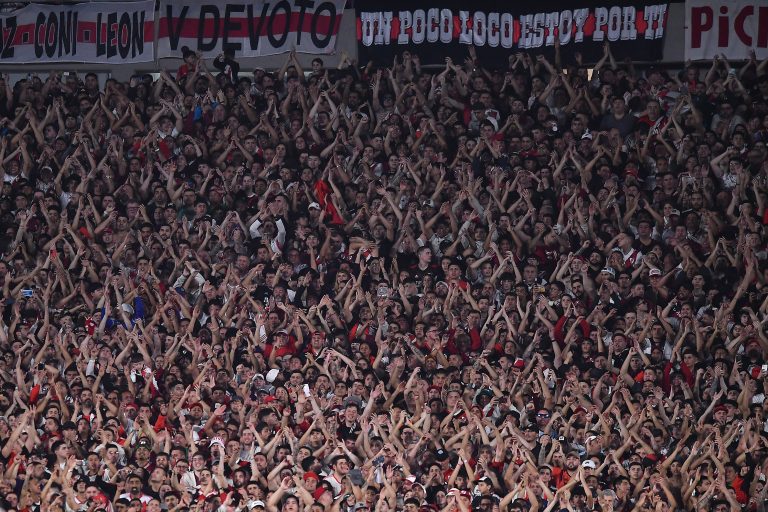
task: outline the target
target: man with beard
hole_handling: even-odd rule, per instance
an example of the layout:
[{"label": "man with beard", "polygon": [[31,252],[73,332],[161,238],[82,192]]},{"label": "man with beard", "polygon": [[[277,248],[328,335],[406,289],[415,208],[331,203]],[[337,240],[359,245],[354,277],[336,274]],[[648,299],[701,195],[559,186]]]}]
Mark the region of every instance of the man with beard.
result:
[{"label": "man with beard", "polygon": [[153,498],[142,491],[142,478],[135,473],[128,476],[125,483],[125,492],[118,497],[122,499],[132,500],[136,499],[140,500],[142,504],[146,505]]},{"label": "man with beard", "polygon": [[578,452],[574,451],[569,451],[565,459],[565,464],[563,468],[559,467],[552,467],[552,477],[555,484],[558,489],[562,487],[575,477],[580,463],[580,458]]}]

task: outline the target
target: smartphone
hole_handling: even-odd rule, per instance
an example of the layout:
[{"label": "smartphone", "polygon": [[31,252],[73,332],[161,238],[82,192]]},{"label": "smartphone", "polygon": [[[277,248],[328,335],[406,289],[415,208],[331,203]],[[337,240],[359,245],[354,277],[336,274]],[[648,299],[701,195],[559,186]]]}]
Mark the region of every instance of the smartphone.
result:
[{"label": "smartphone", "polygon": [[303,392],[306,397],[309,397],[310,395],[310,388],[308,384],[304,384],[303,388]]},{"label": "smartphone", "polygon": [[30,298],[33,296],[34,292],[34,290],[32,289],[22,289],[21,291],[22,297]]}]

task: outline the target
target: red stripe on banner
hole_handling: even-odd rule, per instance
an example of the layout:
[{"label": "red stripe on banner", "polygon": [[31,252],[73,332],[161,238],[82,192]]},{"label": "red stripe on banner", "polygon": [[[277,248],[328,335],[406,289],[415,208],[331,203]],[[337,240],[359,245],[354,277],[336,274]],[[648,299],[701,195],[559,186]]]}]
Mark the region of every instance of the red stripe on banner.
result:
[{"label": "red stripe on banner", "polygon": [[[328,35],[331,31],[331,26],[332,20],[330,16],[319,16],[315,25],[315,32],[320,35]],[[312,17],[307,16],[305,15],[302,26],[302,32],[312,32]],[[339,14],[333,23],[337,33],[340,26],[341,20],[341,14]],[[298,21],[298,16],[294,16],[294,20]]]},{"label": "red stripe on banner", "polygon": [[391,22],[390,35],[391,40],[396,42],[401,30],[399,17],[394,17]]},{"label": "red stripe on banner", "polygon": [[644,18],[644,12],[642,9],[638,9],[636,13],[636,28],[639,34],[645,34],[644,33],[648,26],[647,22]]},{"label": "red stripe on banner", "polygon": [[95,26],[87,28],[85,23],[78,23],[77,40],[80,43],[96,43],[95,30]]},{"label": "red stripe on banner", "polygon": [[521,31],[519,19],[516,16],[513,20],[513,44],[517,44],[520,38]]},{"label": "red stripe on banner", "polygon": [[[305,13],[300,31],[298,28],[300,13],[290,13],[289,32],[308,32],[312,31],[313,18],[317,20],[315,32],[319,35],[328,36],[331,32],[331,16],[325,15],[314,16]],[[239,24],[239,28],[228,32],[228,38],[249,37],[249,22],[256,28],[261,23],[259,17],[251,18],[229,18],[230,23]],[[200,34],[198,18],[184,18],[179,34],[181,38],[197,38]],[[211,38],[218,32],[219,37],[223,35],[224,18],[219,19],[218,27],[213,19],[206,18],[203,25],[202,36],[206,38]],[[271,25],[273,34],[281,34],[285,32],[287,20],[285,14],[278,14],[270,18],[274,20]],[[160,21],[158,37],[163,38],[169,37],[169,18],[163,17]],[[262,25],[259,36],[267,36],[269,24],[266,20]],[[337,33],[340,25],[341,13],[335,17],[333,34]],[[180,18],[172,18],[174,26],[178,26]]]},{"label": "red stripe on banner", "polygon": [[[95,36],[96,32],[96,22],[86,21],[78,21],[76,32],[76,38],[78,43],[86,43],[95,44],[96,40]],[[36,24],[25,24],[17,27],[13,42],[13,46],[21,46],[34,44],[35,40],[34,36]],[[144,21],[144,39],[145,43],[151,43],[154,39],[154,32],[153,21]],[[37,40],[43,43],[45,35],[45,25],[41,25]],[[106,24],[102,24],[102,33],[101,42],[105,41],[106,37]],[[3,33],[8,34],[7,28]],[[126,35],[130,38],[130,34]]]},{"label": "red stripe on banner", "polygon": [[[96,22],[86,21],[80,21],[78,24],[78,42],[87,43],[95,43],[96,41],[94,37],[96,33]],[[145,21],[144,26],[144,41],[147,43],[153,42],[154,38],[154,32],[153,21]],[[101,23],[101,36],[100,40],[103,42],[107,39],[107,27],[106,23]],[[127,35],[130,39],[130,34]]]},{"label": "red stripe on banner", "polygon": [[144,23],[144,42],[154,42],[154,20],[152,21],[148,21]]},{"label": "red stripe on banner", "polygon": [[[587,18],[584,25],[583,29],[583,33],[587,36],[591,36],[594,32],[596,27],[596,19],[594,14],[590,13]],[[576,27],[574,22],[573,27],[573,33],[577,32],[576,31]]]},{"label": "red stripe on banner", "polygon": [[[34,41],[34,36],[35,24],[26,24],[24,25],[19,25],[15,34],[13,42],[13,46],[21,46],[27,44],[32,44]],[[7,35],[8,30],[4,30],[4,35]]]}]

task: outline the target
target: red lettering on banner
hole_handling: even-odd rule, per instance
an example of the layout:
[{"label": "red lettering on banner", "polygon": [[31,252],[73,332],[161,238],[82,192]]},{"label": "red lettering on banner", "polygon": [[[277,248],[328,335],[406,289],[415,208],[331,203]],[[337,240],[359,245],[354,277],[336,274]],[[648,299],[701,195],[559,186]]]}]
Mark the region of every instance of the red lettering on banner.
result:
[{"label": "red lettering on banner", "polygon": [[719,34],[718,37],[718,45],[722,47],[727,47],[729,38],[729,20],[727,16],[723,16],[727,14],[728,10],[727,6],[721,6],[720,9],[721,16],[718,17]]},{"label": "red lettering on banner", "polygon": [[[585,35],[590,36],[594,33],[597,25],[597,21],[595,15],[591,13],[587,17],[584,26],[583,31]],[[575,34],[576,28],[574,25],[573,31]]]},{"label": "red lettering on banner", "polygon": [[[730,44],[730,35],[732,31],[743,45],[750,47],[764,48],[768,47],[768,6],[758,6],[756,14],[754,5],[746,5],[737,11],[729,11],[728,5],[722,5],[718,8],[716,24],[716,31],[717,47],[722,48],[728,48]],[[689,45],[691,49],[697,49],[702,47],[705,34],[715,29],[715,10],[709,6],[693,6],[690,11],[690,38]],[[747,28],[756,27],[756,33],[750,33]],[[757,24],[752,22],[757,15]]]},{"label": "red lettering on banner", "polygon": [[399,17],[395,17],[392,19],[391,26],[391,40],[397,41],[396,40],[400,33],[400,22]]},{"label": "red lettering on banner", "polygon": [[752,45],[752,39],[746,32],[744,26],[745,21],[748,16],[752,16],[754,13],[754,7],[750,5],[751,6],[745,6],[737,15],[734,21],[734,25],[735,33],[744,44],[750,46]]},{"label": "red lettering on banner", "polygon": [[648,23],[645,20],[644,16],[644,12],[642,9],[638,9],[636,19],[636,27],[638,33],[644,33],[648,27]]},{"label": "red lettering on banner", "polygon": [[691,31],[692,39],[690,43],[692,48],[700,48],[702,45],[702,39],[703,33],[708,31],[712,28],[714,15],[713,10],[709,7],[694,7],[691,11],[691,19],[692,27]]}]

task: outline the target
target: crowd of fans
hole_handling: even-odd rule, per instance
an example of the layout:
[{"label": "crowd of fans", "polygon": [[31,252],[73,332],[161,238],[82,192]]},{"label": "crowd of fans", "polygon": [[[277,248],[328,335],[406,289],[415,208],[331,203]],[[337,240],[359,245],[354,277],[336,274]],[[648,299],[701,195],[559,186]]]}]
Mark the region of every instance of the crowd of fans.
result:
[{"label": "crowd of fans", "polygon": [[0,382],[0,508],[7,512],[310,512],[763,511],[766,499],[768,259],[765,225],[768,220],[768,62],[751,55],[735,69],[724,58],[674,71],[617,62],[608,45],[596,64],[515,53],[498,69],[485,68],[472,49],[463,64],[447,59],[442,69],[423,69],[417,55],[404,53],[390,66],[358,63],[344,55],[338,69],[327,69],[318,57],[306,71],[292,53],[279,71],[243,70],[231,54],[207,61],[188,49],[178,71],[100,84],[94,74],[0,79],[0,260]]}]

